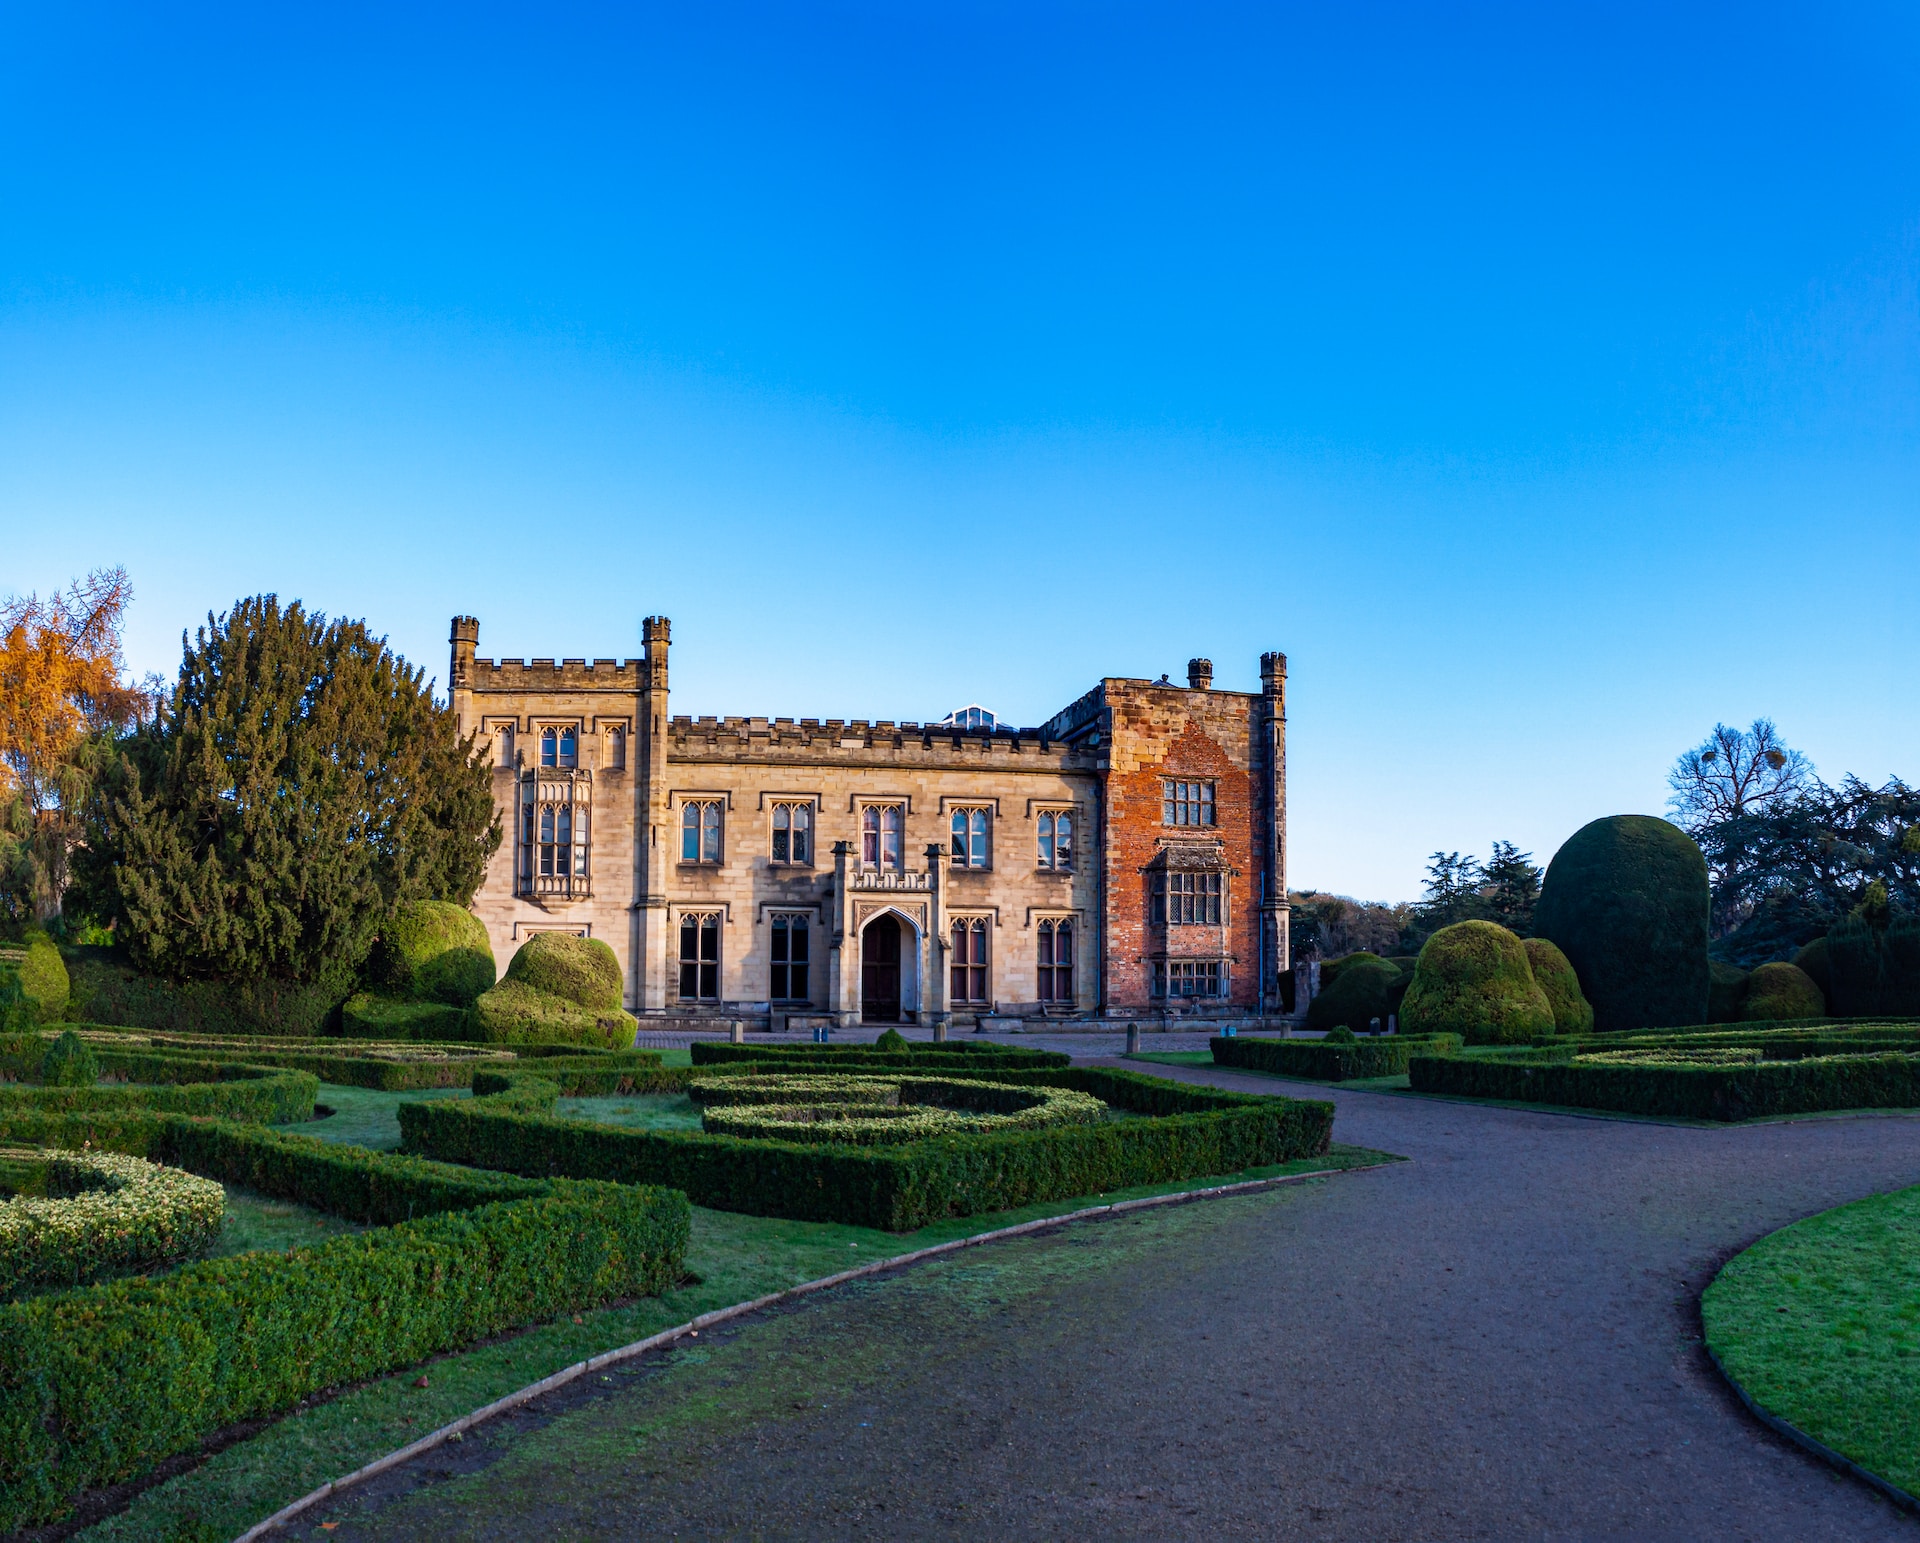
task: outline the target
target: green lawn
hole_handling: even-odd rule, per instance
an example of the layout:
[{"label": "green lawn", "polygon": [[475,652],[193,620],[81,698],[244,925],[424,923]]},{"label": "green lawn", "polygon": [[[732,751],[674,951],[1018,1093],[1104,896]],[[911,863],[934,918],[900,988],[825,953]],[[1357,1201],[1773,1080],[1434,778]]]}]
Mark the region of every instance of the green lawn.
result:
[{"label": "green lawn", "polygon": [[448,1088],[387,1092],[322,1082],[315,1103],[335,1111],[330,1117],[281,1128],[335,1142],[364,1146],[376,1150],[393,1150],[399,1146],[401,1138],[396,1109],[401,1103],[443,1098],[470,1098],[470,1089]]},{"label": "green lawn", "polygon": [[1764,1409],[1912,1495],[1920,1492],[1920,1289],[1920,1186],[1870,1198],[1817,1215],[1765,1237],[1729,1262],[1701,1298],[1707,1344],[1733,1379]]},{"label": "green lawn", "polygon": [[338,1236],[367,1230],[356,1222],[232,1185],[226,1185],[226,1211],[222,1230],[204,1257],[218,1258],[252,1252],[284,1252]]},{"label": "green lawn", "polygon": [[613,1095],[593,1097],[564,1097],[557,1100],[554,1111],[557,1116],[589,1120],[627,1128],[697,1131],[701,1129],[701,1110],[686,1094],[669,1095]]},{"label": "green lawn", "polygon": [[1364,1149],[1336,1145],[1327,1156],[1209,1180],[1197,1180],[942,1222],[914,1234],[896,1235],[863,1228],[752,1217],[695,1208],[688,1280],[667,1295],[592,1311],[440,1359],[426,1367],[428,1387],[416,1388],[417,1369],[375,1380],[284,1418],[248,1440],[137,1497],[129,1509],[80,1533],[84,1539],[169,1543],[178,1538],[229,1538],[299,1495],[471,1410],[592,1354],[622,1345],[707,1312],[875,1259],[1041,1217],[1064,1214],[1092,1203],[1288,1173],[1343,1169],[1399,1159]]}]

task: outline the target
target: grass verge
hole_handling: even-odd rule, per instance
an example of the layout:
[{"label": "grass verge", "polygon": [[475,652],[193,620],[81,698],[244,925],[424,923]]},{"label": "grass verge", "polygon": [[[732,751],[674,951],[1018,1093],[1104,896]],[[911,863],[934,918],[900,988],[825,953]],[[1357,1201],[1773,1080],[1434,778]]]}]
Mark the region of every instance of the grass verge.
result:
[{"label": "grass verge", "polygon": [[1915,1440],[1914,1410],[1920,1403],[1920,1249],[1920,1186],[1862,1200],[1803,1220],[1766,1237],[1731,1260],[1702,1296],[1706,1343],[1729,1377],[1765,1410],[1910,1495],[1920,1494],[1920,1443]]},{"label": "grass verge", "polygon": [[164,1543],[183,1538],[231,1538],[287,1501],[514,1390],[586,1357],[644,1337],[708,1311],[803,1283],[862,1262],[1099,1203],[1302,1172],[1337,1170],[1400,1160],[1368,1149],[1335,1145],[1327,1155],[1242,1173],[1052,1202],[1000,1214],[951,1219],[905,1235],[846,1225],[787,1221],[695,1208],[688,1281],[665,1295],[577,1315],[439,1359],[425,1368],[427,1387],[417,1387],[418,1369],[374,1380],[325,1402],[302,1408],[252,1437],[138,1496],[127,1510],[80,1533],[84,1539]]}]

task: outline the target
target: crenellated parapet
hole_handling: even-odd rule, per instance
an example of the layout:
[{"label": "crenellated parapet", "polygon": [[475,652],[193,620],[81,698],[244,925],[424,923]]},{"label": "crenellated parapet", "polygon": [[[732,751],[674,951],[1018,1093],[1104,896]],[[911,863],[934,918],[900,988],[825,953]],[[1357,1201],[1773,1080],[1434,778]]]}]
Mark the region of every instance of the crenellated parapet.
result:
[{"label": "crenellated parapet", "polygon": [[530,660],[472,659],[468,665],[468,684],[474,691],[506,691],[523,692],[597,690],[639,691],[646,680],[644,660],[566,659],[537,658]]},{"label": "crenellated parapet", "polygon": [[857,765],[891,764],[965,769],[1008,764],[1058,771],[1092,771],[1100,764],[1097,751],[1052,740],[1035,729],[958,730],[949,725],[881,720],[675,716],[667,725],[671,757],[680,761],[752,760],[771,756],[786,764]]}]

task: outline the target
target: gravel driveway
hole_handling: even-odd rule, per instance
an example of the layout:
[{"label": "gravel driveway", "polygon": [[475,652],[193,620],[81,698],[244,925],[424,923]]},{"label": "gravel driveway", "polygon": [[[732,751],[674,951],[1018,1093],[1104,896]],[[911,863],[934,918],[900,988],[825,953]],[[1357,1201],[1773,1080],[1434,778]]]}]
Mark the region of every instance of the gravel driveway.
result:
[{"label": "gravel driveway", "polygon": [[[503,1422],[450,1456],[429,1457],[320,1513],[336,1538],[639,1537],[1215,1537],[1345,1539],[1920,1539],[1911,1518],[1760,1428],[1719,1384],[1698,1345],[1697,1294],[1727,1256],[1788,1221],[1861,1195],[1920,1182],[1920,1116],[1849,1117],[1711,1130],[1530,1113],[1376,1093],[1335,1091],[1338,1139],[1400,1153],[1414,1161],[1260,1195],[1064,1229],[772,1313],[592,1391]],[[1232,1072],[1154,1068],[1182,1080],[1325,1097],[1328,1090]]]}]

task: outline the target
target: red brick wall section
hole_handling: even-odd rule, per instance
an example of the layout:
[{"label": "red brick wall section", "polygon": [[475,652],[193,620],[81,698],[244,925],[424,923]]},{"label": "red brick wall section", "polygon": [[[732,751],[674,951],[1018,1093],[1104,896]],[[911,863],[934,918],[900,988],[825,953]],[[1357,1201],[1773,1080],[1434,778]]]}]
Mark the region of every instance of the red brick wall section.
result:
[{"label": "red brick wall section", "polygon": [[[1263,820],[1252,758],[1251,721],[1260,699],[1249,695],[1109,680],[1105,685],[1112,715],[1105,840],[1108,883],[1106,900],[1107,990],[1109,1005],[1125,1008],[1153,1007],[1151,957],[1164,950],[1172,957],[1225,957],[1229,962],[1232,1005],[1252,1008],[1257,1002],[1259,902],[1258,826]],[[1169,839],[1204,837],[1221,840],[1229,870],[1221,928],[1149,926],[1148,865]],[[1214,780],[1216,827],[1208,830],[1163,825],[1163,780],[1172,776]]]}]

